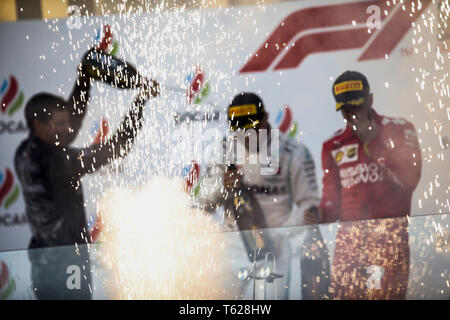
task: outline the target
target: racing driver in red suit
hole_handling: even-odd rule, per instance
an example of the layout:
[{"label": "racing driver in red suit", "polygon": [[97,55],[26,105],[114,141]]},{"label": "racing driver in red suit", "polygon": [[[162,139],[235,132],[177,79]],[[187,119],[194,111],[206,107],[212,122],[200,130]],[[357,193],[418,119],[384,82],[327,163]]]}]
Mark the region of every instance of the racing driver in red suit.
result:
[{"label": "racing driver in red suit", "polygon": [[337,221],[343,222],[337,232],[333,263],[330,296],[337,299],[405,299],[409,272],[408,214],[410,214],[412,194],[418,183],[421,173],[421,154],[414,126],[404,119],[381,116],[372,109],[373,97],[366,77],[359,72],[347,71],[338,77],[333,86],[333,92],[336,102],[336,110],[341,112],[347,124],[345,128],[338,131],[328,140],[324,142],[322,150],[322,165],[324,174],[322,199],[318,210],[305,210],[305,223],[327,223]]}]

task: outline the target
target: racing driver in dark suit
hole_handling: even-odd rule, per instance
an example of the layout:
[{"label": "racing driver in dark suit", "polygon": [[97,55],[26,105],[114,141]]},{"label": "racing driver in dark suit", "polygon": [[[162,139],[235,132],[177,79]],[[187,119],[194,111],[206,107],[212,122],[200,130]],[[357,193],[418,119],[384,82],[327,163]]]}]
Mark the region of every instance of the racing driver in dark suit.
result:
[{"label": "racing driver in dark suit", "polygon": [[[26,103],[25,116],[30,131],[28,138],[21,143],[15,153],[15,168],[21,183],[26,207],[26,213],[31,226],[32,236],[29,249],[48,247],[85,244],[89,239],[82,187],[81,178],[117,158],[126,156],[142,123],[144,105],[150,96],[156,96],[159,91],[157,83],[152,81],[151,90],[140,89],[130,110],[112,137],[104,143],[96,144],[86,148],[70,148],[70,143],[75,139],[87,110],[91,80],[86,70],[86,66],[81,63],[78,69],[78,78],[68,101],[60,97],[47,93],[36,94]],[[50,264],[60,265],[64,258],[57,254],[42,254],[53,249],[30,250],[29,255],[32,265],[32,277],[38,298],[89,298],[89,295],[64,296],[65,291],[55,289],[49,277],[64,278],[67,265],[62,269],[49,268]],[[67,264],[76,260],[66,259]]]}]

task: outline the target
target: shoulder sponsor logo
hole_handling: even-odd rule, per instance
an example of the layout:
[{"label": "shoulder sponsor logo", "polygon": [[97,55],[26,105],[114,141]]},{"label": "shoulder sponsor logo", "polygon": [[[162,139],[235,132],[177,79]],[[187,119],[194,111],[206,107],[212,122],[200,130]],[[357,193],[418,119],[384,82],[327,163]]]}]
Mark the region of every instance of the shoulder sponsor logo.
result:
[{"label": "shoulder sponsor logo", "polygon": [[336,161],[339,165],[342,160],[344,153],[343,154],[342,150],[340,150],[336,153],[335,158]]},{"label": "shoulder sponsor logo", "polygon": [[[265,71],[273,66],[273,70],[290,69],[299,67],[306,57],[311,54],[349,49],[365,49],[360,55],[358,61],[381,59],[392,52],[410,29],[412,24],[424,11],[432,1],[428,0],[422,0],[421,5],[413,10],[405,10],[403,4],[399,2],[395,5],[385,1],[371,0],[373,1],[353,2],[342,4],[304,8],[292,13],[284,19],[253,55],[247,63],[240,69],[240,73],[259,72]],[[368,30],[366,23],[369,17],[366,9],[372,5],[378,5],[384,14],[380,16],[384,25],[380,29]]]},{"label": "shoulder sponsor logo", "polygon": [[347,157],[350,159],[354,157],[356,155],[357,151],[357,146],[355,147],[351,147],[347,149]]},{"label": "shoulder sponsor logo", "polygon": [[346,145],[332,151],[332,155],[338,165],[345,164],[343,163],[353,162],[358,160],[358,144],[353,144],[349,145]]},{"label": "shoulder sponsor logo", "polygon": [[419,144],[416,132],[412,129],[406,129],[404,130],[405,140],[405,144],[413,148],[419,148]]}]

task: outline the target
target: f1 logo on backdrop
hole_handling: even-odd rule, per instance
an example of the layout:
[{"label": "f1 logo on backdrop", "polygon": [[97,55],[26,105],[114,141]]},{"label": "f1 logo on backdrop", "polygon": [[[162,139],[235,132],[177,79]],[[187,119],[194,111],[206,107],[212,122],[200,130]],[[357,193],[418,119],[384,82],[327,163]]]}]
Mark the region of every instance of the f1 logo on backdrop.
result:
[{"label": "f1 logo on backdrop", "polygon": [[[321,6],[302,9],[295,12],[286,17],[277,27],[245,65],[240,69],[239,73],[259,72],[264,71],[273,66],[273,70],[290,69],[298,67],[308,55],[316,53],[350,49],[364,48],[357,61],[362,61],[383,58],[391,53],[409,30],[412,24],[432,1],[431,0],[411,1],[406,2],[407,6],[398,1],[396,5],[389,1],[371,0],[373,1],[355,2],[336,5]],[[382,27],[372,29],[368,27],[372,6],[380,7]]]}]

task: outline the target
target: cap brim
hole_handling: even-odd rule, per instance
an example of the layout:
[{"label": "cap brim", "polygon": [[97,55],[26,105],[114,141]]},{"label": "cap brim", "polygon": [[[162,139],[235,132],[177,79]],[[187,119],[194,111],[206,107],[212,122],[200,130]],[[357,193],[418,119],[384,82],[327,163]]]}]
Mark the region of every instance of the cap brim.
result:
[{"label": "cap brim", "polygon": [[363,105],[365,101],[365,97],[360,97],[360,98],[347,101],[343,102],[337,102],[336,105],[336,111],[339,111],[344,105],[355,106],[359,106]]},{"label": "cap brim", "polygon": [[242,129],[254,129],[260,122],[260,120],[256,120],[248,123],[244,123],[243,125],[231,125],[231,129],[233,130]]}]

